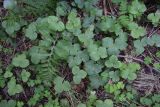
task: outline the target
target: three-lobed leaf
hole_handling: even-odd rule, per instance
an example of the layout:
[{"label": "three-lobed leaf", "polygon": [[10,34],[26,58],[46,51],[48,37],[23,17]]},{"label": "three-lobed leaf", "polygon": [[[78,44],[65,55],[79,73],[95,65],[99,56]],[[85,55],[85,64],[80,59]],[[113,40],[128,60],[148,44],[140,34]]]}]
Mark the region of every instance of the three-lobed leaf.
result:
[{"label": "three-lobed leaf", "polygon": [[55,87],[54,88],[57,94],[58,92],[58,94],[64,91],[69,91],[71,88],[70,84],[67,80],[66,82],[62,77],[57,76],[54,80]]},{"label": "three-lobed leaf", "polygon": [[6,20],[2,22],[2,27],[6,29],[4,30],[10,35],[19,30],[20,30],[20,26],[21,27],[19,23],[15,21],[10,19],[11,20]]},{"label": "three-lobed leaf", "polygon": [[105,66],[107,67],[120,68],[121,66],[121,62],[117,60],[119,59],[115,56],[113,55],[109,58],[110,59],[105,62]]},{"label": "three-lobed leaf", "polygon": [[14,95],[23,91],[23,89],[21,85],[20,84],[16,84],[16,80],[13,76],[7,84],[8,90],[8,94],[12,96],[13,95]]},{"label": "three-lobed leaf", "polygon": [[17,56],[13,58],[12,63],[13,65],[17,67],[26,68],[29,64],[29,60],[27,59],[25,54],[19,54],[21,55],[17,55]]},{"label": "three-lobed leaf", "polygon": [[158,11],[154,12],[156,13],[150,13],[147,17],[147,19],[151,21],[154,26],[157,26],[160,22],[160,12]]},{"label": "three-lobed leaf", "polygon": [[23,69],[21,73],[21,77],[23,82],[27,82],[31,74],[29,73],[31,72],[27,72],[27,71]]},{"label": "three-lobed leaf", "polygon": [[96,107],[113,107],[114,105],[112,100],[108,99],[104,100],[106,101],[98,100],[96,102]]},{"label": "three-lobed leaf", "polygon": [[87,75],[87,74],[84,70],[80,70],[78,66],[76,66],[72,68],[72,72],[74,76],[73,79],[76,84],[79,84],[83,78],[84,79]]}]

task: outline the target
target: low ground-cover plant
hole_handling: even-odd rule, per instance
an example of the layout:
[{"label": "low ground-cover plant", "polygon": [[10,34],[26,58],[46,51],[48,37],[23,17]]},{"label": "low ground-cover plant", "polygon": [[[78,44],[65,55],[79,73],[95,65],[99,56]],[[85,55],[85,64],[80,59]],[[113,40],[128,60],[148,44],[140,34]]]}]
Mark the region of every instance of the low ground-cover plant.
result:
[{"label": "low ground-cover plant", "polygon": [[1,2],[0,14],[1,18],[0,41],[0,94],[0,107],[136,107],[138,106],[159,107],[160,103],[159,99],[160,85],[160,53],[159,49],[160,45],[160,31],[159,27],[160,23],[160,10],[158,1],[146,1],[135,0],[131,1],[125,0],[73,0],[67,1],[63,0],[59,1],[55,0],[5,0]]}]

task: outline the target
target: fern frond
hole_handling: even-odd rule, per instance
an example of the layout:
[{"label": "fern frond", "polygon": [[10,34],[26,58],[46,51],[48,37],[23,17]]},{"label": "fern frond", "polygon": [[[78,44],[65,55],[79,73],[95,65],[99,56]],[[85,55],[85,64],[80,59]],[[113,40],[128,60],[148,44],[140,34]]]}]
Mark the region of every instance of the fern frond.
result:
[{"label": "fern frond", "polygon": [[36,65],[37,77],[38,78],[45,84],[46,84],[50,83],[49,84],[54,80],[54,76],[55,78],[57,74],[58,69],[57,71],[58,67],[57,69],[58,65],[58,62],[55,57],[53,50],[54,46],[50,45],[52,46],[48,47],[49,57],[45,58],[47,59],[42,60],[40,64]]},{"label": "fern frond", "polygon": [[22,4],[22,7],[21,8],[24,13],[29,14],[39,15],[43,15],[47,13],[48,14],[53,12],[56,6],[56,4],[57,0],[18,0],[18,4]]},{"label": "fern frond", "polygon": [[43,81],[50,82],[53,80],[56,75],[56,70],[55,65],[53,65],[51,60],[49,59],[46,60],[46,61],[42,63],[37,66],[37,75],[39,79]]}]

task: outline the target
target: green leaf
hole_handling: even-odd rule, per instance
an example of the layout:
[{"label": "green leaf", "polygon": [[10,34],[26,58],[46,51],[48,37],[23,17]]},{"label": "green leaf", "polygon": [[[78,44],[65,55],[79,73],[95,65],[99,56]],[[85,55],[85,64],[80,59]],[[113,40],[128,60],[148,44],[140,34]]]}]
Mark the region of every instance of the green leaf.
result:
[{"label": "green leaf", "polygon": [[145,35],[146,34],[146,30],[142,27],[138,27],[134,29],[131,31],[131,36],[134,38],[138,38]]},{"label": "green leaf", "polygon": [[90,84],[91,88],[96,89],[100,88],[99,87],[104,85],[106,81],[101,78],[102,77],[97,74],[93,75],[91,75],[89,76]]},{"label": "green leaf", "polygon": [[112,0],[112,2],[118,4],[122,2],[123,4],[124,0]]},{"label": "green leaf", "polygon": [[97,100],[96,103],[96,107],[113,107],[114,105],[113,106],[113,101],[109,99],[107,99],[103,102],[102,100]]},{"label": "green leaf", "polygon": [[160,103],[160,94],[155,94],[152,96],[152,100],[155,104],[155,102]]},{"label": "green leaf", "polygon": [[94,24],[94,17],[93,16],[89,17],[88,16],[84,17],[82,25],[84,28],[88,28],[93,22]]},{"label": "green leaf", "polygon": [[15,0],[4,0],[3,5],[4,8],[6,9],[10,9],[11,10],[15,8],[17,4],[17,1]]},{"label": "green leaf", "polygon": [[6,101],[8,100],[1,100],[0,103],[0,107],[16,107],[16,101],[12,100]]},{"label": "green leaf", "polygon": [[157,52],[156,53],[156,57],[160,58],[160,51],[159,51]]},{"label": "green leaf", "polygon": [[23,82],[27,82],[31,74],[29,73],[31,72],[27,72],[24,68],[21,73],[21,77]]},{"label": "green leaf", "polygon": [[57,7],[56,10],[57,16],[64,16],[68,14],[69,11],[70,13],[71,8],[67,1],[61,1],[57,3]]},{"label": "green leaf", "polygon": [[143,97],[142,98],[141,96],[140,101],[143,105],[150,106],[151,106],[153,102],[152,101],[151,99]]},{"label": "green leaf", "polygon": [[107,52],[106,48],[102,47],[99,47],[98,50],[98,52],[97,52],[100,57],[102,58],[106,58],[107,56]]},{"label": "green leaf", "polygon": [[75,32],[75,30],[79,30],[81,27],[81,22],[80,18],[77,18],[77,13],[73,11],[71,11],[68,17],[68,22],[66,24],[66,29],[71,32]]},{"label": "green leaf", "polygon": [[151,59],[148,55],[147,58],[146,56],[144,60],[145,64],[151,64],[152,62],[152,57]]},{"label": "green leaf", "polygon": [[134,73],[130,73],[130,71],[128,70],[126,70],[121,73],[122,78],[130,80],[135,80],[137,77],[138,76]]},{"label": "green leaf", "polygon": [[70,49],[72,45],[70,44],[72,43],[66,40],[61,40],[59,41],[58,42],[55,48],[54,47],[55,53],[55,54],[59,56],[60,59],[67,59],[68,55],[69,57],[69,50],[70,52],[69,48]]},{"label": "green leaf", "polygon": [[124,83],[122,82],[118,82],[116,85],[118,89],[124,89]]},{"label": "green leaf", "polygon": [[95,44],[90,44],[88,47],[88,51],[90,56],[92,60],[97,61],[101,58],[100,57],[98,54],[98,46]]},{"label": "green leaf", "polygon": [[77,56],[69,56],[68,60],[67,60],[69,64],[69,68],[70,66],[71,68],[75,66],[80,65],[82,62],[81,58]]},{"label": "green leaf", "polygon": [[95,62],[91,60],[85,63],[85,71],[86,71],[88,75],[92,75],[100,73],[102,71],[103,65],[99,64],[100,63],[95,63]]},{"label": "green leaf", "polygon": [[87,74],[84,70],[80,70],[78,66],[76,66],[72,68],[72,72],[74,76],[73,75],[73,79],[75,83],[75,84],[79,84],[83,78],[84,79],[87,75]]},{"label": "green leaf", "polygon": [[132,14],[136,17],[139,17],[140,16],[146,11],[146,7],[143,3],[138,1],[139,0],[133,0],[130,6],[129,7],[128,11],[130,11],[128,12]]},{"label": "green leaf", "polygon": [[129,16],[125,15],[121,15],[118,19],[119,22],[122,26],[127,27],[128,27],[129,22],[130,24],[131,18],[130,20]]},{"label": "green leaf", "polygon": [[105,64],[106,67],[110,67],[117,68],[121,67],[121,62],[117,60],[119,59],[115,56],[113,55],[109,58],[110,59],[106,61]]},{"label": "green leaf", "polygon": [[121,90],[119,89],[124,89],[124,85],[125,86],[123,82],[117,82],[119,83],[110,84],[106,84],[104,87],[106,92],[113,93],[115,94]]},{"label": "green leaf", "polygon": [[59,20],[58,17],[54,16],[51,16],[47,17],[47,20],[49,24],[49,29],[53,30],[54,31],[62,31],[66,28],[65,27],[62,21]]},{"label": "green leaf", "polygon": [[45,59],[49,56],[48,52],[44,49],[40,47],[36,46],[33,46],[29,51],[29,55],[30,53],[32,63],[36,64],[41,63],[39,62]]},{"label": "green leaf", "polygon": [[13,73],[11,71],[7,70],[4,74],[4,78],[8,78],[13,76]]},{"label": "green leaf", "polygon": [[17,107],[23,107],[24,105],[25,104],[21,101],[18,101],[17,103]]},{"label": "green leaf", "polygon": [[144,52],[144,48],[143,44],[140,40],[136,40],[135,42],[134,40],[134,47],[136,48],[136,52],[138,55]]},{"label": "green leaf", "polygon": [[109,37],[105,37],[107,38],[103,38],[102,43],[103,46],[107,48],[112,47],[113,43],[113,39]]},{"label": "green leaf", "polygon": [[74,1],[78,6],[81,10],[82,9],[84,5],[84,0],[74,0]]},{"label": "green leaf", "polygon": [[95,5],[98,4],[98,0],[94,0],[90,1],[85,1],[84,3],[85,5],[85,9],[87,13],[91,16],[96,17],[97,16],[98,17],[102,16],[102,11],[103,13],[102,9],[97,8]]},{"label": "green leaf", "polygon": [[120,67],[121,71],[121,74],[122,78],[126,79],[131,80],[131,81],[136,79],[137,77],[136,73],[138,69],[139,70],[140,69],[140,65],[136,63],[130,63],[127,65],[128,64],[123,64],[121,68]]},{"label": "green leaf", "polygon": [[160,104],[156,103],[155,104],[153,107],[160,107]]},{"label": "green leaf", "polygon": [[127,36],[124,34],[125,35],[120,35],[119,37],[115,39],[115,47],[117,47],[117,49],[122,50],[126,48],[128,44],[127,45],[127,40],[128,40]]},{"label": "green leaf", "polygon": [[2,27],[6,29],[4,30],[10,35],[14,33],[16,31],[20,30],[20,26],[21,27],[19,23],[15,21],[10,19],[9,21],[9,19],[2,22]]},{"label": "green leaf", "polygon": [[19,54],[21,55],[17,55],[17,56],[13,58],[12,63],[13,65],[17,67],[25,68],[29,65],[29,61],[30,60],[26,59],[26,55],[24,54]]},{"label": "green leaf", "polygon": [[67,60],[69,64],[69,68],[70,66],[71,68],[77,65],[79,65],[83,62],[87,62],[89,59],[89,58],[88,54],[86,50],[82,50],[84,51],[78,51],[76,55],[72,56],[69,56],[68,60]]},{"label": "green leaf", "polygon": [[80,49],[80,45],[78,44],[74,44],[74,46],[73,44],[71,48],[69,48],[69,54],[72,55],[77,55],[79,53]]},{"label": "green leaf", "polygon": [[121,36],[120,36],[117,38],[116,39],[114,42],[113,39],[109,37],[106,37],[102,39],[102,46],[107,48],[107,53],[110,55],[115,55],[119,54],[120,50],[122,50],[126,48],[127,44],[126,41],[127,43],[127,37],[123,35]]},{"label": "green leaf", "polygon": [[58,76],[59,77],[56,77],[54,81],[55,87],[54,88],[57,94],[58,92],[58,94],[64,91],[69,91],[71,88],[71,86],[69,82],[64,80],[63,78]]},{"label": "green leaf", "polygon": [[156,34],[152,36],[152,41],[154,41],[155,45],[158,47],[160,47],[160,35],[158,34]]},{"label": "green leaf", "polygon": [[100,75],[103,81],[104,80],[105,81],[106,79],[106,82],[109,78],[109,72],[110,71],[106,70],[105,71],[100,74]]},{"label": "green leaf", "polygon": [[41,18],[37,19],[37,21],[30,24],[26,30],[25,35],[27,37],[32,40],[35,40],[36,39],[38,34],[36,33],[41,33],[41,35],[45,37],[50,35],[50,33],[52,33],[56,31],[62,31],[66,28],[65,27],[62,21],[60,21],[60,19],[58,17],[54,16],[47,16],[49,17]]},{"label": "green leaf", "polygon": [[27,37],[32,40],[35,40],[37,38],[37,34],[36,30],[37,32],[36,24],[38,24],[34,22],[30,24],[26,30],[25,35]]},{"label": "green leaf", "polygon": [[119,71],[111,71],[110,73],[109,71],[109,76],[112,80],[113,82],[117,82],[121,79],[119,78],[120,74]]},{"label": "green leaf", "polygon": [[154,12],[156,13],[150,13],[147,17],[147,19],[151,21],[154,26],[158,26],[158,25],[160,22],[159,23],[160,19],[160,12],[158,11]]},{"label": "green leaf", "polygon": [[87,107],[86,104],[80,103],[79,103],[77,107]]},{"label": "green leaf", "polygon": [[110,16],[105,16],[104,18],[103,16],[101,20],[98,24],[97,22],[97,27],[102,31],[106,32],[109,31],[110,28],[114,25],[114,21],[113,18],[109,17]]},{"label": "green leaf", "polygon": [[60,102],[61,107],[70,107],[69,101],[65,98],[66,99],[61,99]]},{"label": "green leaf", "polygon": [[154,69],[160,70],[160,63],[155,63],[152,65],[156,68]]},{"label": "green leaf", "polygon": [[8,94],[12,96],[13,95],[18,94],[16,93],[21,93],[23,90],[22,86],[20,84],[16,84],[16,80],[13,76],[7,84],[8,90]]},{"label": "green leaf", "polygon": [[3,73],[1,68],[0,71],[0,88],[3,88],[5,85],[5,79],[2,73]]},{"label": "green leaf", "polygon": [[128,28],[131,32],[131,36],[134,38],[138,38],[145,35],[146,33],[146,32],[145,28],[144,28],[140,26],[138,26],[138,24],[134,22],[132,22],[128,24]]},{"label": "green leaf", "polygon": [[80,42],[84,43],[84,44],[87,48],[88,45],[93,44],[93,40],[92,40],[94,36],[93,29],[94,31],[94,26],[92,25],[90,25],[89,28],[86,29],[85,33],[81,34],[79,34],[77,35]]},{"label": "green leaf", "polygon": [[[120,0],[121,3],[120,4],[119,11],[120,9],[120,14],[122,15],[127,13],[128,11],[128,1],[126,0]],[[118,0],[113,0],[116,1]]]}]

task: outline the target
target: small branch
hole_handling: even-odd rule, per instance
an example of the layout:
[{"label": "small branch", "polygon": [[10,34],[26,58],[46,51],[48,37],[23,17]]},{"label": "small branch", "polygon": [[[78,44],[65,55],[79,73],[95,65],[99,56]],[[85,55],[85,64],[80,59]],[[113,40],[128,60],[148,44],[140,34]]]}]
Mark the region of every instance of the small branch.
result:
[{"label": "small branch", "polygon": [[103,0],[103,5],[104,15],[107,16],[106,5],[106,0]]},{"label": "small branch", "polygon": [[143,60],[130,56],[118,55],[117,57],[121,58],[125,58],[132,59],[141,63],[142,63],[148,67],[149,69],[154,70],[159,73],[160,71],[149,65],[144,62]]},{"label": "small branch", "polygon": [[153,31],[154,27],[151,32],[151,34],[150,32],[148,38],[149,38],[154,34],[160,29],[160,27],[159,27]]},{"label": "small branch", "polygon": [[144,63],[144,61],[140,59],[132,57],[133,56],[130,56],[118,55],[119,58],[125,58],[132,59],[139,62]]},{"label": "small branch", "polygon": [[114,17],[114,13],[113,10],[111,6],[111,0],[107,0],[107,2],[109,6],[111,12]]},{"label": "small branch", "polygon": [[68,93],[65,93],[65,95],[71,105],[71,107],[75,107],[72,97],[70,94],[70,92],[66,92]]}]

